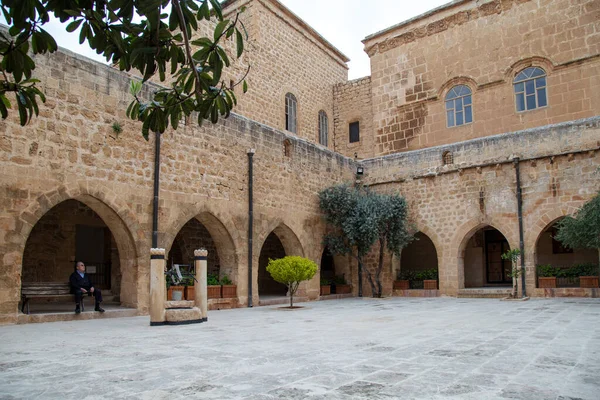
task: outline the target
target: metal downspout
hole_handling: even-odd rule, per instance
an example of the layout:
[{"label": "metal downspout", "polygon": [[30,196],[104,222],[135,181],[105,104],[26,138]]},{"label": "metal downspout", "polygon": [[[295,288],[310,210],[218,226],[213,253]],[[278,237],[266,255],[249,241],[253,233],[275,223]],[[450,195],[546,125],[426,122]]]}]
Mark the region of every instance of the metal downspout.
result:
[{"label": "metal downspout", "polygon": [[248,157],[248,258],[247,262],[248,266],[248,307],[253,307],[252,296],[252,271],[253,249],[253,156],[255,152],[255,149],[249,149],[247,153]]},{"label": "metal downspout", "polygon": [[522,297],[526,297],[526,288],[525,281],[526,283],[525,270],[524,234],[523,225],[522,202],[522,191],[520,177],[520,169],[519,158],[515,157],[513,160],[515,168],[516,174],[517,201],[518,211],[519,233],[520,256],[521,268],[521,275]]}]

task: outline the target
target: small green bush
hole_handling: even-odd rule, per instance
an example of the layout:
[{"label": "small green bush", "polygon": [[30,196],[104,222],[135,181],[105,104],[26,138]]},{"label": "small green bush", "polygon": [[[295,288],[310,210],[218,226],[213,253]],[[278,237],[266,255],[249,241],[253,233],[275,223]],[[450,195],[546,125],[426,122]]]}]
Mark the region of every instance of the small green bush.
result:
[{"label": "small green bush", "polygon": [[347,283],[347,282],[344,276],[335,276],[333,280],[333,283],[337,285],[346,285]]},{"label": "small green bush", "polygon": [[233,283],[229,277],[227,276],[229,275],[223,275],[223,276],[220,281],[220,284],[223,285],[232,285]]},{"label": "small green bush", "polygon": [[577,275],[575,276],[597,276],[598,274],[598,265],[593,263],[585,263],[581,264],[577,264],[570,268],[573,269]]},{"label": "small green bush", "polygon": [[556,277],[561,276],[561,269],[548,264],[549,265],[538,265],[537,268],[537,276],[540,277]]},{"label": "small green bush", "polygon": [[297,290],[300,282],[311,279],[316,273],[318,268],[316,263],[309,259],[298,256],[287,256],[280,259],[274,260],[270,260],[266,270],[270,273],[274,280],[287,286],[290,294],[290,307],[293,307],[293,297]]},{"label": "small green bush", "polygon": [[207,285],[220,285],[218,275],[214,274],[208,274],[207,277]]},{"label": "small green bush", "polygon": [[415,271],[409,270],[400,270],[397,276],[397,280],[406,280],[411,281],[416,280],[416,275]]},{"label": "small green bush", "polygon": [[331,280],[325,278],[321,278],[320,281],[320,285],[324,286],[329,285],[331,284]]},{"label": "small green bush", "polygon": [[415,273],[415,280],[438,280],[438,270],[435,268],[431,268],[433,269],[428,269],[421,271]]}]

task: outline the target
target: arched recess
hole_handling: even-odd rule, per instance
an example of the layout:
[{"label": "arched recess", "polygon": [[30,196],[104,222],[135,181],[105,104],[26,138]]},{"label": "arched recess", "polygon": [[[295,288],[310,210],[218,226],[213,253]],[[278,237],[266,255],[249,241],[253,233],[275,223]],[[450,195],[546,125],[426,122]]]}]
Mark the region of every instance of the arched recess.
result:
[{"label": "arched recess", "polygon": [[326,279],[332,281],[336,275],[335,260],[334,255],[330,252],[329,248],[325,247],[322,253],[320,265],[320,279]]},{"label": "arched recess", "polygon": [[510,261],[501,259],[501,255],[511,248],[508,239],[501,231],[490,225],[485,225],[473,229],[464,239],[459,250],[459,267],[463,272],[463,287],[468,288],[473,288],[489,286],[497,286],[512,285],[512,280],[509,276],[512,267]]},{"label": "arched recess", "polygon": [[205,211],[188,220],[178,231],[176,235],[168,245],[168,265],[175,264],[192,264],[195,250],[202,248],[208,249],[208,273],[216,274],[222,277],[226,275],[235,283],[237,283],[238,258],[235,245],[233,239],[225,225],[212,213]]},{"label": "arched recess", "polygon": [[[557,233],[556,225],[563,217],[559,217],[546,225],[544,229],[539,234],[535,243],[534,260],[534,265],[552,265],[553,267],[568,268],[578,264],[598,264],[598,250],[594,249],[571,249],[564,246],[554,238]],[[537,284],[537,270],[536,272],[536,286]],[[562,282],[556,282],[561,286]]]},{"label": "arched recess", "polygon": [[[98,272],[96,277],[97,285],[110,289],[123,305],[135,307],[138,303],[138,268],[139,262],[135,242],[128,227],[119,214],[103,201],[93,196],[79,192],[71,199],[66,192],[62,191],[63,196],[50,196],[56,203],[45,201],[30,207],[37,214],[41,214],[26,232],[26,237],[23,243],[22,252],[21,274],[23,282],[49,281],[60,282],[67,281],[77,259],[101,254],[102,260],[93,259],[84,261],[90,266],[95,266]],[[103,241],[101,246],[88,242]],[[110,277],[105,279],[107,272]],[[109,262],[111,267],[105,267]],[[53,250],[52,242],[56,246]]]},{"label": "arched recess", "polygon": [[275,259],[290,255],[304,256],[304,252],[300,241],[296,235],[287,225],[280,223],[263,241],[259,251],[258,262],[257,286],[259,296],[285,296],[287,292],[287,288],[283,285],[274,281],[266,269],[269,259]]},{"label": "arched recess", "polygon": [[412,271],[417,272],[429,269],[438,269],[438,254],[434,243],[431,238],[422,232],[417,232],[415,235],[415,239],[402,250],[400,257],[400,272]]}]

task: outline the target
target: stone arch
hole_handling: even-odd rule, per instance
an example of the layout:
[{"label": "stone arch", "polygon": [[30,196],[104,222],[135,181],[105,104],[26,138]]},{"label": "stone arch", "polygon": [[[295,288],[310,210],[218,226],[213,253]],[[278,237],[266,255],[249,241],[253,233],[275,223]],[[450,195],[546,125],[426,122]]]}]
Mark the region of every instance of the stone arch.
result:
[{"label": "stone arch", "polygon": [[548,226],[563,217],[575,214],[578,209],[574,206],[565,206],[561,208],[554,208],[545,212],[537,218],[535,223],[527,230],[527,234],[525,240],[525,250],[531,249],[534,253],[531,255],[535,256],[535,249],[539,240],[540,235],[546,230]]},{"label": "stone arch", "polygon": [[[402,249],[400,256],[400,268],[402,269],[406,268],[419,271],[424,269],[439,268],[440,260],[439,252],[433,240],[426,234],[422,231],[417,231],[415,235],[416,240],[412,241],[409,245]],[[420,265],[420,268],[414,268],[415,255],[419,258],[423,257],[426,261],[425,265]],[[423,251],[430,252],[428,251],[433,251],[434,255],[423,254]]]},{"label": "stone arch", "polygon": [[265,225],[256,236],[256,242],[254,254],[259,254],[262,247],[267,238],[272,232],[277,235],[283,246],[287,255],[296,255],[304,257],[305,256],[304,247],[299,237],[289,225],[279,220],[275,220],[270,223]]},{"label": "stone arch", "polygon": [[81,202],[95,212],[104,222],[114,236],[118,249],[121,268],[121,289],[120,298],[123,305],[133,307],[137,307],[139,303],[138,294],[138,279],[141,262],[138,249],[141,243],[145,243],[143,237],[134,237],[131,232],[136,232],[142,235],[139,224],[127,205],[109,188],[100,184],[88,184],[88,182],[81,182],[75,185],[62,186],[55,190],[42,194],[19,215],[17,222],[18,230],[20,239],[17,246],[18,257],[17,274],[18,278],[16,284],[19,289],[21,284],[23,254],[29,237],[34,227],[46,213],[59,204],[67,200],[75,200]]},{"label": "stone arch", "polygon": [[464,85],[470,88],[472,94],[474,94],[478,86],[478,85],[474,78],[467,76],[459,76],[450,79],[441,85],[439,89],[437,94],[439,99],[444,100],[446,95],[449,90],[455,86],[460,85]]},{"label": "stone arch", "polygon": [[[232,221],[228,218],[207,206],[204,206],[200,209],[195,209],[184,214],[164,233],[164,241],[166,254],[168,254],[174,243],[177,235],[189,221],[195,219],[205,227],[215,245],[220,264],[220,270],[221,274],[226,274],[236,283],[238,283],[238,267],[239,259],[237,243],[239,243],[239,234]],[[237,236],[238,241],[234,240]]]},{"label": "stone arch", "polygon": [[[493,216],[487,218],[475,218],[468,221],[458,228],[451,242],[450,251],[455,254],[450,257],[446,274],[451,279],[456,277],[455,283],[458,286],[454,289],[461,289],[465,288],[465,267],[464,262],[466,246],[469,241],[474,234],[481,229],[488,227],[488,226],[500,232],[506,239],[510,248],[519,248],[518,232],[503,220],[499,217]],[[440,289],[442,285],[442,279],[440,276]],[[447,285],[454,286],[450,281]]]},{"label": "stone arch", "polygon": [[505,78],[511,85],[513,82],[513,80],[518,73],[524,69],[530,67],[540,67],[544,69],[547,75],[553,72],[555,63],[548,58],[540,56],[530,56],[532,57],[523,58],[516,62],[511,65],[505,72]]}]

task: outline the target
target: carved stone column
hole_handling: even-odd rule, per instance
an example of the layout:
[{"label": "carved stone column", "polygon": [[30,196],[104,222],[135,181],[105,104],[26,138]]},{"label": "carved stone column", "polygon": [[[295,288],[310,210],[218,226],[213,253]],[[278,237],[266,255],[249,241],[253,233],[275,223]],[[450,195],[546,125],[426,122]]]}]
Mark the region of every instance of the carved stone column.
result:
[{"label": "carved stone column", "polygon": [[194,250],[196,277],[197,282],[195,285],[195,305],[201,310],[202,320],[207,321],[208,298],[207,297],[207,259],[208,251],[205,249]]},{"label": "carved stone column", "polygon": [[150,282],[150,326],[160,325],[164,325],[166,320],[165,315],[166,286],[165,277],[165,249],[159,248],[151,248],[151,255]]}]

